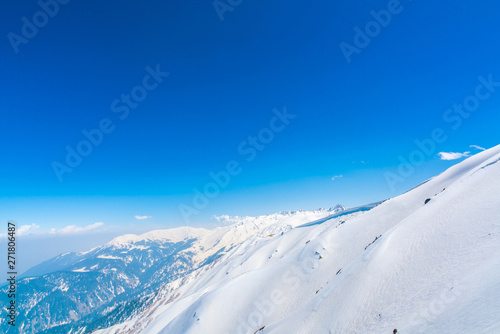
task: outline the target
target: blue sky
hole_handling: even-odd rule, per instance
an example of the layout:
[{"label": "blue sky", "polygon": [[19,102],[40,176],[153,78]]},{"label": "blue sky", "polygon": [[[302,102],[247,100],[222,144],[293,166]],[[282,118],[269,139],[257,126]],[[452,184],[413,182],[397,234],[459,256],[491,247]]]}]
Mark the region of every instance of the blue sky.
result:
[{"label": "blue sky", "polygon": [[[244,1],[233,7],[220,0],[218,8],[232,9],[218,13],[212,2],[152,1],[141,3],[129,1],[69,1],[56,7],[47,5],[52,16],[39,13],[42,9],[35,0],[0,4],[0,30],[5,34],[0,45],[1,92],[0,201],[0,221],[14,220],[20,225],[31,225],[45,237],[89,232],[123,233],[184,225],[211,226],[213,215],[256,215],[280,211],[333,206],[337,203],[352,206],[394,196],[451,166],[459,160],[441,160],[438,152],[478,153],[470,144],[488,148],[498,144],[500,88],[491,83],[500,81],[498,4],[492,1],[473,3],[408,1],[308,2]],[[212,181],[209,173],[225,170],[229,161],[237,162],[239,172],[201,209],[193,207],[194,188],[201,190]],[[99,128],[104,121],[106,132],[74,168],[66,164],[67,146],[74,150],[86,138],[81,131]],[[391,185],[386,174],[399,176],[400,162],[420,150],[414,140],[433,140],[435,145],[409,173]],[[271,138],[250,162],[238,147],[251,148],[249,136]],[[468,113],[446,112],[455,104],[474,103],[477,87],[490,79],[490,87],[480,87],[481,97]],[[286,125],[272,119],[285,108],[293,116]],[[340,46],[342,42],[358,49],[347,60]],[[73,170],[58,176],[54,169],[54,161]],[[195,210],[186,220],[178,206],[186,205]],[[357,30],[366,34],[367,23],[371,31],[356,45]],[[435,141],[431,134],[441,128],[443,140]],[[36,33],[23,25],[39,22]],[[141,99],[136,101],[122,102],[127,95]],[[369,25],[375,20],[373,12],[385,22]],[[272,122],[282,130],[268,132]],[[151,216],[141,220],[134,216]]]}]

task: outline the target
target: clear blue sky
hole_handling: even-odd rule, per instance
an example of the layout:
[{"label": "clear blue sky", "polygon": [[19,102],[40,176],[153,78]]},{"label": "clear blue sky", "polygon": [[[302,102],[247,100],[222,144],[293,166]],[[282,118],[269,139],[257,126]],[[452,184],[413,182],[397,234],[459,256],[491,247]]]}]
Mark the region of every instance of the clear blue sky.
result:
[{"label": "clear blue sky", "polygon": [[[337,203],[352,206],[397,195],[457,162],[440,160],[438,152],[479,152],[470,144],[488,148],[498,144],[500,86],[459,124],[443,118],[447,109],[475,94],[479,76],[500,81],[500,27],[498,17],[500,4],[491,0],[471,3],[446,0],[436,3],[402,0],[397,7],[390,1],[299,1],[287,2],[247,0],[219,16],[211,1],[189,3],[185,1],[69,1],[32,36],[23,37],[23,17],[44,24],[39,3],[25,0],[0,4],[1,110],[0,221],[15,220],[21,225],[36,224],[40,232],[72,226],[83,227],[102,221],[100,228],[120,227],[122,231],[186,225],[178,205],[192,205],[193,188],[202,189],[211,179],[208,172],[224,170],[228,161],[237,160],[242,171],[201,210],[190,216],[189,225],[209,224],[213,215],[255,215],[280,211],[333,206]],[[54,161],[65,164],[67,146],[74,148],[85,138],[81,131],[97,128],[103,119],[109,119],[113,128],[81,163],[59,180],[53,168]],[[446,137],[405,180],[390,188],[385,176],[387,172],[397,173],[400,156],[408,158],[417,148],[414,140],[430,138],[434,128],[442,128]],[[249,163],[237,146],[270,125],[274,108],[296,115]],[[113,112],[112,103],[133,90],[158,63],[161,71],[170,73],[121,120],[124,111]],[[354,46],[355,29],[375,20],[370,12],[389,8],[393,10],[391,21],[378,31],[368,44],[351,55],[348,63],[339,45],[343,42]],[[13,41],[10,32],[26,39]],[[146,84],[157,85],[152,76]],[[137,220],[134,215],[153,217]]]}]

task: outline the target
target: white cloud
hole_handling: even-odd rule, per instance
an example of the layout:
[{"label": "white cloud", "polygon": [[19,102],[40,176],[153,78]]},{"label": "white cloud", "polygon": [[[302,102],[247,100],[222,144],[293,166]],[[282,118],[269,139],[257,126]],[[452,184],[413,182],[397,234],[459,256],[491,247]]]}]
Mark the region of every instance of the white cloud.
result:
[{"label": "white cloud", "polygon": [[33,233],[33,230],[38,229],[40,226],[34,223],[30,225],[24,225],[20,226],[16,233],[18,235],[29,234]]},{"label": "white cloud", "polygon": [[461,153],[457,152],[439,152],[438,155],[440,156],[441,160],[452,160],[459,159],[464,157],[468,157],[470,153],[469,151]]},{"label": "white cloud", "polygon": [[342,178],[344,176],[342,175],[336,175],[332,177],[331,180],[335,180],[339,178]]},{"label": "white cloud", "polygon": [[486,149],[480,146],[476,145],[470,145],[471,148],[475,148],[479,150],[483,150],[482,151],[486,150]]},{"label": "white cloud", "polygon": [[139,220],[142,220],[152,218],[152,216],[145,216],[135,215],[134,217]]},{"label": "white cloud", "polygon": [[69,225],[61,229],[57,229],[53,228],[51,229],[50,234],[62,234],[60,235],[77,234],[82,233],[97,229],[98,228],[104,225],[104,223],[100,222],[96,222],[96,223],[88,225],[83,227],[79,227],[74,225]]},{"label": "white cloud", "polygon": [[235,218],[228,215],[221,215],[219,216],[215,215],[211,217],[219,222],[224,224],[229,223],[233,223]]},{"label": "white cloud", "polygon": [[[38,229],[40,226],[34,223],[30,225],[23,225],[19,227],[16,231],[16,236],[31,234],[35,233],[34,232],[33,230]],[[1,233],[0,236],[0,238],[3,238],[8,237],[8,234]]]},{"label": "white cloud", "polygon": [[240,223],[254,219],[256,219],[253,217],[247,217],[249,216],[241,217],[237,216],[221,215],[219,216],[215,215],[211,217],[222,224],[231,224]]}]

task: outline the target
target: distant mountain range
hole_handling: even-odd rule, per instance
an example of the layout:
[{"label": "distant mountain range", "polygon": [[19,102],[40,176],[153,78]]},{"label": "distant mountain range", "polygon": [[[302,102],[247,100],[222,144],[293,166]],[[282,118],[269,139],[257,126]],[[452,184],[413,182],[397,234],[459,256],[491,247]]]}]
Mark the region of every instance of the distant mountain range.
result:
[{"label": "distant mountain range", "polygon": [[[284,232],[293,227],[286,225],[280,225],[277,231],[272,225],[277,221],[285,221],[293,217],[325,217],[342,211],[345,208],[339,205],[333,208],[310,211],[285,212],[261,217],[228,217],[234,224],[210,230],[199,228],[182,227],[174,229],[153,231],[142,235],[126,235],[118,237],[106,244],[88,251],[79,253],[65,253],[38,265],[25,272],[18,282],[19,304],[16,328],[6,326],[5,317],[0,319],[0,325],[6,329],[6,333],[55,333],[85,333],[100,328],[108,327],[123,321],[138,313],[158,298],[158,291],[163,290],[166,284],[181,279],[190,273],[201,268],[212,266],[233,248],[239,245],[250,237],[264,233],[274,234]],[[6,306],[2,299],[2,308]]]}]

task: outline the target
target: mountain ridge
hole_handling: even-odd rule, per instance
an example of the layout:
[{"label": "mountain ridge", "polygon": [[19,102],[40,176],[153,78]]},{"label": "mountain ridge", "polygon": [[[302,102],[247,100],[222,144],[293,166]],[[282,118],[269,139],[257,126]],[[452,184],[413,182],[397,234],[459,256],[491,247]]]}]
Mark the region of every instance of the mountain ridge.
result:
[{"label": "mountain ridge", "polygon": [[[130,234],[117,237],[102,245],[83,252],[68,252],[61,254],[26,271],[18,281],[20,291],[24,291],[20,298],[18,322],[22,333],[55,333],[96,329],[101,326],[110,326],[125,319],[136,312],[157,295],[160,287],[184,277],[191,272],[212,264],[233,248],[253,235],[278,233],[276,227],[281,231],[292,228],[292,225],[272,227],[279,221],[297,217],[304,220],[311,215],[322,217],[337,211],[341,211],[345,208],[337,204],[334,208],[309,211],[299,211],[266,215],[252,218],[246,217],[243,221],[209,230],[184,226],[171,229],[155,230],[139,235]],[[55,316],[46,317],[47,313]]]}]

